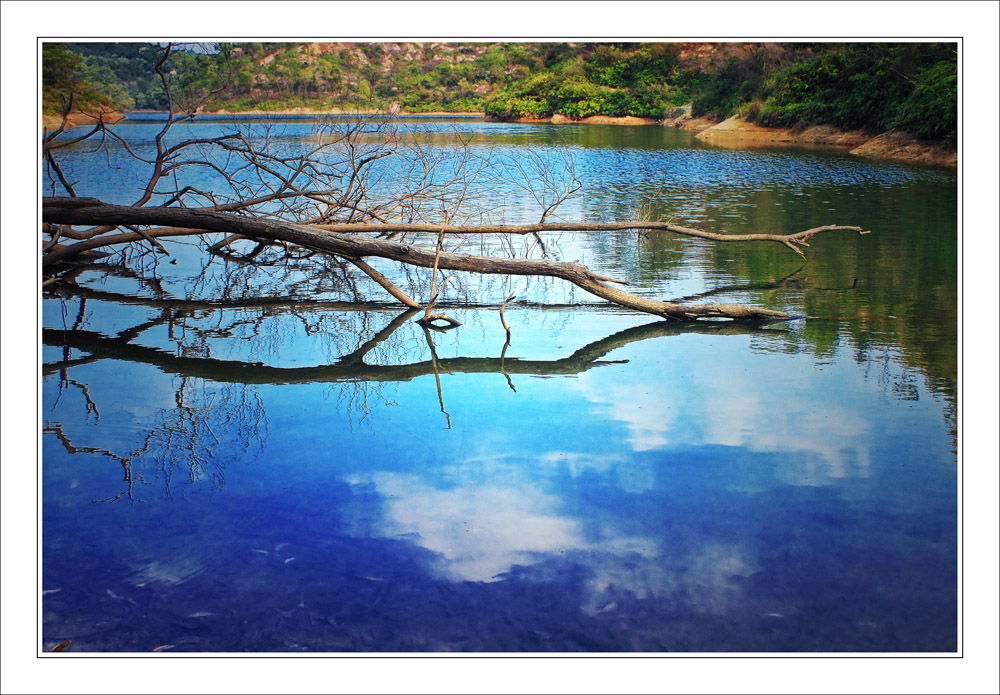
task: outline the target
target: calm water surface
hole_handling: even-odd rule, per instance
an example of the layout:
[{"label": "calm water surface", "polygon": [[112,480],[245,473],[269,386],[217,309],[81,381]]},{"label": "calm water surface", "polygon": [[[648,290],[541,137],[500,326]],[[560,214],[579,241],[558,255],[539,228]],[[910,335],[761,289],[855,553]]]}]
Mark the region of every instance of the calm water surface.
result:
[{"label": "calm water surface", "polygon": [[[873,234],[816,237],[806,263],[783,247],[710,244],[658,234],[554,235],[543,240],[547,251],[631,281],[636,292],[650,297],[750,302],[809,317],[765,326],[718,323],[678,326],[612,308],[557,281],[456,277],[445,301],[464,326],[450,333],[425,332],[391,304],[352,304],[353,294],[316,269],[276,268],[260,273],[205,260],[194,246],[171,245],[176,265],[164,261],[141,276],[82,274],[77,288],[43,299],[42,649],[70,638],[72,651],[321,651],[951,652],[957,650],[957,187],[955,171],[866,160],[820,150],[725,150],[659,127],[555,126],[423,121],[403,128],[435,147],[451,148],[460,136],[518,159],[529,147],[549,158],[570,157],[586,193],[561,212],[565,219],[628,220],[639,211],[714,231],[787,233],[831,223],[863,226]],[[72,179],[102,182],[78,193],[120,203],[134,199],[139,173],[75,149],[66,164]],[[508,221],[537,221],[533,202],[514,183],[480,192],[485,202],[504,204]],[[421,296],[426,271],[403,275],[389,264],[378,266]],[[148,143],[160,125],[145,120],[123,125],[123,133]],[[508,345],[495,308],[512,291],[520,297],[505,313],[513,333]],[[219,132],[224,122],[179,126],[177,136]],[[310,122],[282,124],[289,144],[309,135]],[[498,250],[478,239],[465,250]]]}]

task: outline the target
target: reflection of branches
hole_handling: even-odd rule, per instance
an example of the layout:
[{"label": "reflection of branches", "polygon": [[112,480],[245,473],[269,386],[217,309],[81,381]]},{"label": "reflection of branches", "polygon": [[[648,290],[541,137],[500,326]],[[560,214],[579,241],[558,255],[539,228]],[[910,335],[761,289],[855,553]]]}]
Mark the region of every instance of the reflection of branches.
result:
[{"label": "reflection of branches", "polygon": [[121,456],[104,448],[85,446],[76,446],[64,432],[61,423],[47,421],[43,428],[43,433],[54,434],[69,454],[96,454],[117,460],[122,464],[126,489],[119,494],[100,500],[95,498],[94,502],[105,501],[115,501],[125,496],[132,502],[136,501],[133,492],[134,482],[149,485],[140,472],[133,475],[132,464],[135,459],[145,454],[149,450],[152,433],[146,437],[142,446],[134,450],[128,456]]},{"label": "reflection of branches", "polygon": [[734,292],[749,291],[762,291],[767,290],[780,289],[792,286],[798,276],[805,266],[801,266],[791,273],[777,280],[763,283],[747,284],[735,284],[723,286],[718,286],[706,291],[699,293],[685,296],[677,299],[677,301],[689,301],[697,299],[701,299],[718,294],[726,294]]},{"label": "reflection of branches", "polygon": [[[207,393],[202,380],[182,375],[175,392],[175,407],[163,411],[145,436],[141,445],[125,456],[103,448],[74,445],[59,422],[47,422],[44,431],[55,435],[69,453],[99,454],[118,461],[123,465],[126,490],[100,501],[113,501],[126,497],[135,503],[135,482],[149,484],[150,479],[162,475],[168,495],[177,472],[183,470],[185,485],[208,479],[213,487],[224,487],[225,458],[216,455],[213,450],[221,444],[227,453],[246,451],[257,441],[262,449],[267,430],[266,413],[253,387],[242,385],[224,385],[221,390]],[[186,320],[194,315],[194,309],[177,309],[165,304],[150,320],[120,331],[112,340],[129,345],[153,327],[166,325],[169,339],[176,341],[181,354],[208,355],[204,342],[205,333],[194,333],[200,342],[190,345],[184,345]],[[51,409],[56,412],[66,383],[78,387],[85,397],[87,414],[94,413],[99,422],[100,413],[87,385],[69,377],[69,369],[101,358],[97,355],[70,360],[71,345],[63,348],[63,359],[55,371],[60,373],[59,394]],[[80,299],[77,318],[71,331],[83,331],[87,314],[87,296]],[[144,472],[140,467],[145,461],[150,464]],[[161,299],[150,300],[163,304]]]},{"label": "reflection of branches", "polygon": [[431,364],[436,384],[437,393],[441,412],[445,415],[447,423],[446,429],[452,429],[451,417],[450,413],[445,409],[440,377],[440,369],[436,350],[430,332],[426,326],[424,328],[424,336],[430,352],[431,358]]},{"label": "reflection of branches", "polygon": [[[356,381],[360,380],[378,382],[406,381],[435,373],[435,369],[452,373],[499,373],[545,375],[573,375],[595,367],[614,363],[599,361],[607,353],[634,341],[689,332],[717,334],[743,334],[760,331],[767,334],[779,331],[759,327],[757,323],[732,322],[725,324],[674,324],[655,322],[642,326],[624,330],[582,347],[567,357],[554,360],[526,360],[518,358],[484,358],[460,357],[421,361],[408,364],[371,365],[350,354],[333,364],[313,367],[278,367],[239,361],[177,355],[156,348],[131,344],[118,338],[111,338],[92,331],[43,329],[43,343],[48,345],[69,346],[103,358],[151,364],[168,373],[228,382],[252,384],[275,384]],[[61,363],[43,365],[43,375],[61,369]],[[375,347],[366,343],[365,352]]]},{"label": "reflection of branches", "polygon": [[231,384],[209,391],[202,380],[182,376],[175,393],[175,407],[163,410],[142,440],[141,444],[125,456],[104,448],[76,445],[65,432],[64,424],[47,420],[42,432],[55,435],[68,453],[101,455],[120,462],[124,470],[125,491],[96,501],[115,501],[126,497],[130,502],[142,501],[134,484],[151,485],[156,478],[162,478],[166,495],[172,495],[179,483],[182,488],[206,480],[213,488],[221,489],[225,487],[224,470],[229,459],[247,453],[253,448],[262,452],[269,424],[266,412],[254,388]]},{"label": "reflection of branches", "polygon": [[[72,385],[80,389],[86,401],[86,411],[89,416],[92,412],[99,421],[100,413],[96,403],[92,398],[87,385],[70,378],[68,374],[69,367],[90,362],[93,358],[87,358],[74,360],[70,359],[70,347],[63,347],[63,367],[60,371],[59,391],[52,408],[54,411],[62,397],[65,387]],[[81,298],[76,319],[73,326],[73,330],[79,330],[86,324],[87,306],[86,298]],[[65,304],[64,306],[64,323],[65,321]]]},{"label": "reflection of branches", "polygon": [[[176,311],[218,311],[226,309],[259,309],[274,312],[295,308],[311,311],[362,312],[399,311],[399,306],[393,303],[345,301],[283,295],[271,296],[223,297],[208,299],[197,299],[155,298],[117,293],[82,285],[67,284],[60,286],[57,296],[70,296],[109,301],[117,304],[155,308],[170,308]],[[526,309],[534,308],[557,311],[587,308],[597,306],[606,309],[606,305],[578,303],[566,304],[545,302],[541,303],[522,301],[516,305]],[[497,309],[499,305],[488,303],[472,303],[463,301],[460,306],[469,309]],[[441,305],[459,306],[454,303],[440,302]]]},{"label": "reflection of branches", "polygon": [[[136,484],[147,484],[161,478],[168,494],[201,481],[222,489],[226,462],[255,446],[262,448],[268,429],[267,414],[253,385],[321,382],[340,385],[340,395],[367,417],[371,393],[380,394],[379,384],[434,376],[441,412],[451,428],[451,417],[444,403],[441,373],[501,373],[513,391],[515,374],[571,375],[615,362],[603,359],[608,353],[631,342],[693,330],[700,332],[745,332],[758,329],[755,324],[673,324],[659,322],[624,330],[582,347],[567,357],[550,360],[531,360],[508,356],[509,336],[498,358],[439,357],[429,331],[422,331],[430,353],[427,360],[400,364],[401,355],[412,351],[399,344],[400,331],[417,310],[404,311],[381,324],[371,305],[306,303],[300,313],[298,303],[287,299],[241,307],[236,300],[190,301],[151,297],[118,297],[112,293],[68,285],[63,289],[80,295],[80,308],[72,327],[43,329],[43,344],[63,347],[63,360],[43,365],[43,375],[61,373],[65,380],[69,369],[86,361],[109,359],[149,364],[177,377],[173,408],[162,410],[139,445],[127,454],[73,444],[60,422],[48,422],[45,431],[56,436],[68,452],[103,455],[122,463],[127,489],[106,499],[139,500]],[[280,316],[331,342],[338,357],[332,364],[310,367],[287,367],[212,357],[222,339],[236,340],[246,334],[253,349],[262,348],[272,357],[279,355]],[[110,301],[150,307],[151,318],[108,336],[85,327],[86,302],[93,298],[100,300],[99,307]],[[170,350],[144,345],[137,341],[155,326],[164,327]],[[72,358],[71,350],[83,351],[87,357]],[[73,381],[89,396],[85,385]]]}]

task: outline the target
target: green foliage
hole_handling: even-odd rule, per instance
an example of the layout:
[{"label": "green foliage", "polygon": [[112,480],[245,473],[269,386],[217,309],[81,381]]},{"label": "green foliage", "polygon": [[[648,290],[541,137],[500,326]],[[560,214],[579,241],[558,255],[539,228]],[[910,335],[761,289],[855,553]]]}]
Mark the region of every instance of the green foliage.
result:
[{"label": "green foliage", "polygon": [[127,89],[118,79],[113,70],[106,66],[99,66],[84,64],[80,72],[81,79],[94,87],[98,91],[108,96],[119,109],[129,110],[135,108],[135,101],[129,93]]},{"label": "green foliage", "polygon": [[43,114],[59,114],[70,108],[85,110],[103,107],[130,108],[131,102],[126,91],[113,73],[102,67],[89,66],[83,57],[66,44],[54,43],[44,43],[42,48]]},{"label": "green foliage", "polygon": [[623,44],[600,44],[586,60],[584,71],[590,81],[596,84],[618,88],[628,88],[644,84],[663,83],[671,74],[679,62],[679,50],[676,44],[648,44],[632,50],[623,50]]},{"label": "green foliage", "polygon": [[[486,100],[485,113],[493,118],[544,117],[558,113],[573,119],[582,119],[593,115],[620,116],[660,117],[684,95],[682,91],[671,88],[667,81],[676,68],[679,58],[679,49],[674,44],[588,44],[571,51],[569,45],[561,45],[559,50],[548,44],[541,44],[534,62],[534,70],[523,74],[515,67],[507,87]],[[517,55],[513,48],[507,48],[508,57]]]},{"label": "green foliage", "polygon": [[[423,44],[403,56],[390,44],[365,43],[330,50],[299,43],[221,43],[210,50],[174,49],[164,69],[176,104],[195,104],[223,83],[226,90],[209,98],[204,107],[230,110],[397,103],[409,112],[482,110],[492,118],[547,117],[559,113],[576,120],[596,115],[660,118],[673,107],[691,102],[693,114],[724,118],[738,112],[748,119],[766,126],[799,127],[826,122],[843,128],[900,129],[918,136],[954,142],[957,125],[957,53],[955,44],[914,43],[790,44],[746,44],[729,47],[704,61],[681,60],[681,44],[668,43],[539,43]],[[50,111],[72,91],[75,99],[96,99],[134,109],[167,109],[167,97],[153,68],[163,51],[154,44],[124,43],[45,44],[43,60],[44,105]]]},{"label": "green foliage", "polygon": [[77,53],[69,49],[65,44],[43,43],[42,74],[44,87],[54,93],[67,92],[73,89],[79,81],[78,72],[83,64],[83,58]]},{"label": "green foliage", "polygon": [[750,49],[741,56],[729,56],[721,66],[709,72],[704,80],[699,84],[692,102],[692,112],[696,117],[708,114],[721,119],[734,115],[739,106],[757,97],[764,83],[766,68],[765,54],[763,50]]},{"label": "green foliage", "polygon": [[551,115],[547,102],[540,96],[518,96],[509,92],[504,92],[484,104],[484,112],[489,117],[505,120],[523,117],[530,117],[539,118]]},{"label": "green foliage", "polygon": [[920,137],[942,139],[947,143],[954,143],[957,126],[957,50],[950,44],[864,44],[820,45],[813,58],[792,62],[776,70],[771,78],[751,93],[760,106],[752,110],[752,120],[762,125],[786,127],[827,123],[846,129],[864,128],[877,132],[894,129],[903,130]]},{"label": "green foliage", "polygon": [[891,123],[892,127],[924,138],[942,138],[945,142],[954,143],[957,135],[957,72],[955,62],[946,59],[916,72],[914,78],[915,87],[905,100],[897,108]]}]

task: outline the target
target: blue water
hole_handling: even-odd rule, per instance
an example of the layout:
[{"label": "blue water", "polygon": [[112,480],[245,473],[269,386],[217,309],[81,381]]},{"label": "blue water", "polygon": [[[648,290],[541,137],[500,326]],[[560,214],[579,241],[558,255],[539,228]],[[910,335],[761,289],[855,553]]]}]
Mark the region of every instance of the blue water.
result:
[{"label": "blue water", "polygon": [[[676,326],[607,306],[557,283],[459,278],[445,301],[464,326],[447,334],[427,333],[387,303],[358,306],[314,269],[282,269],[237,279],[213,264],[206,273],[196,247],[173,248],[178,264],[158,263],[159,290],[132,278],[84,273],[79,285],[43,301],[42,649],[72,639],[70,651],[209,652],[579,652],[949,652],[957,650],[957,570],[955,172],[860,160],[827,151],[723,151],[667,129],[460,123],[455,125],[516,156],[523,144],[569,154],[588,191],[564,217],[624,219],[639,203],[709,229],[794,231],[833,222],[874,228],[872,236],[817,239],[806,266],[782,249],[730,249],[662,237],[561,235],[548,241],[571,257],[633,281],[638,293],[763,303],[810,316],[787,324]],[[78,193],[126,203],[136,190],[106,181]],[[218,289],[250,286],[277,299],[255,307]],[[530,301],[509,305],[510,344],[495,310],[511,288]],[[98,163],[82,149],[66,165],[81,181]],[[106,175],[120,182],[142,179],[125,168]],[[446,142],[453,124],[430,125]],[[123,126],[140,139],[144,122]]]}]

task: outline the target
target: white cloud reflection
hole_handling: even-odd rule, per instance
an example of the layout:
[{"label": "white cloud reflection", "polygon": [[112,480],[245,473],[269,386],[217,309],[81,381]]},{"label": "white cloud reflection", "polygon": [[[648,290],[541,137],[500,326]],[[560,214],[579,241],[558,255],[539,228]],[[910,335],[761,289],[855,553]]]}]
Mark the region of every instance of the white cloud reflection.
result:
[{"label": "white cloud reflection", "polygon": [[869,477],[871,468],[870,441],[872,433],[869,421],[840,398],[843,385],[834,383],[836,375],[819,373],[812,364],[760,360],[756,372],[747,372],[744,359],[704,359],[687,355],[665,367],[658,365],[656,374],[637,369],[626,372],[641,377],[633,382],[622,381],[622,374],[584,373],[573,385],[593,406],[593,414],[623,423],[627,432],[626,441],[633,451],[641,452],[712,445],[742,448],[752,453],[782,453],[783,464],[774,474],[783,482],[799,485],[825,485],[846,477]]},{"label": "white cloud reflection", "polygon": [[454,579],[490,582],[516,564],[530,564],[537,553],[561,552],[582,545],[577,521],[556,514],[557,498],[527,484],[496,482],[439,489],[418,476],[390,473],[376,473],[371,477],[375,487],[385,498],[386,512],[380,533],[388,537],[412,534],[418,545],[439,554],[445,574]]},{"label": "white cloud reflection", "polygon": [[[561,559],[586,570],[585,589],[580,608],[589,614],[614,612],[623,598],[653,599],[671,596],[699,612],[720,612],[739,601],[742,589],[734,577],[751,575],[754,566],[741,548],[717,543],[681,554],[666,547],[663,539],[629,535],[607,523],[584,526],[583,520],[561,510],[564,502],[557,493],[547,491],[560,467],[567,467],[573,475],[598,468],[609,474],[618,465],[623,471],[629,467],[616,459],[603,462],[596,458],[552,451],[530,461],[504,456],[462,462],[442,471],[445,479],[433,481],[421,475],[381,472],[354,476],[349,482],[356,485],[373,485],[383,499],[383,518],[369,531],[377,536],[405,539],[437,554],[436,570],[451,581],[496,581],[517,566],[544,568],[544,562]],[[618,478],[634,485],[633,475],[619,473]]]},{"label": "white cloud reflection", "polygon": [[619,556],[592,558],[591,567],[593,574],[587,583],[587,591],[582,610],[590,614],[610,612],[617,609],[618,601],[624,596],[646,599],[670,597],[674,603],[699,613],[722,614],[745,602],[744,589],[736,578],[748,577],[756,571],[756,563],[747,557],[745,550],[735,545],[712,542],[693,552],[678,557],[632,556],[625,563]]},{"label": "white cloud reflection", "polygon": [[563,470],[575,477],[590,470],[610,474],[627,489],[652,487],[652,472],[644,469],[630,472],[630,465],[620,457],[603,458],[568,452],[550,452],[531,459],[509,456],[478,456],[439,471],[444,475],[433,481],[420,475],[383,472],[351,477],[350,484],[371,484],[384,499],[384,516],[372,531],[378,536],[407,538],[438,555],[440,572],[454,580],[493,581],[517,565],[532,565],[545,558],[580,551],[653,557],[661,553],[654,539],[629,536],[606,526],[584,530],[583,521],[563,511],[564,501],[557,493],[547,491],[553,478]]}]

